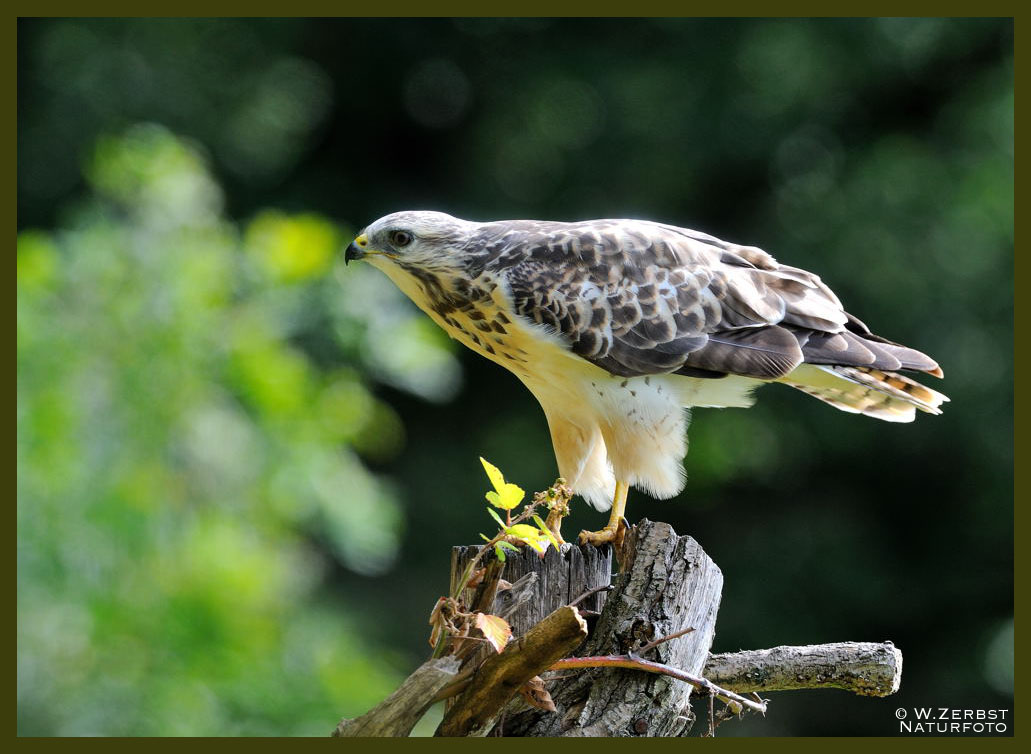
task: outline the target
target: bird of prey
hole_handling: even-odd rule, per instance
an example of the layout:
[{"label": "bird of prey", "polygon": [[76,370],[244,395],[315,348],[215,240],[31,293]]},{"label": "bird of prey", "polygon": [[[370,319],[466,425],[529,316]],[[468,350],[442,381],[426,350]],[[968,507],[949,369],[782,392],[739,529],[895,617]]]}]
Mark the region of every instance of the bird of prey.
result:
[{"label": "bird of prey", "polygon": [[917,410],[938,415],[945,396],[899,373],[902,369],[942,377],[938,364],[925,354],[874,335],[864,323],[844,310],[837,296],[813,273],[779,263],[761,248],[725,242],[707,234],[651,221],[619,219],[561,222],[521,220],[475,223],[432,211],[401,211],[375,220],[346,248],[345,261],[364,259],[379,269],[454,339],[514,373],[537,398],[546,415],[559,471],[573,490],[600,511],[611,509],[610,521],[601,531],[580,533],[581,543],[620,543],[625,532],[624,507],[631,484],[657,498],[675,497],[685,485],[686,430],[690,407],[747,407],[753,403],[753,389],[769,382],[780,383],[802,391],[841,410],[893,422],[912,422]]}]

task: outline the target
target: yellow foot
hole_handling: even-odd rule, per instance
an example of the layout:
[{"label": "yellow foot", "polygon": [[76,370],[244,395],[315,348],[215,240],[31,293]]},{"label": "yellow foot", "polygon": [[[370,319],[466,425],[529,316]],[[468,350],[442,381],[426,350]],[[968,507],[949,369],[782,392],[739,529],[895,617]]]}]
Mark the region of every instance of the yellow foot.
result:
[{"label": "yellow foot", "polygon": [[604,544],[612,544],[618,551],[622,549],[627,530],[627,524],[625,519],[621,518],[616,525],[611,524],[596,532],[582,531],[579,536],[579,544],[584,545],[589,544],[597,546]]}]

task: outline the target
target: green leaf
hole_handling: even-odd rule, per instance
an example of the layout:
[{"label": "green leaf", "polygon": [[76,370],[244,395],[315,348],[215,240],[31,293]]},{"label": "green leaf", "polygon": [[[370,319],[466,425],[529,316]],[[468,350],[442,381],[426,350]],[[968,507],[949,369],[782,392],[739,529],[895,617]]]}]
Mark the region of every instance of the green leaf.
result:
[{"label": "green leaf", "polygon": [[501,563],[505,562],[506,558],[503,547],[501,547],[501,542],[495,544],[495,554],[497,558]]},{"label": "green leaf", "polygon": [[518,548],[506,541],[502,540],[497,543],[497,545],[505,549],[510,550],[514,552],[518,552]]},{"label": "green leaf", "polygon": [[487,510],[489,514],[493,517],[500,527],[504,528],[506,525],[504,521],[500,517],[492,508],[488,507]]},{"label": "green leaf", "polygon": [[539,553],[543,554],[547,550],[548,539],[542,535],[540,531],[536,528],[527,524],[516,524],[505,529],[506,534],[524,543],[532,548]]},{"label": "green leaf", "polygon": [[518,506],[525,496],[525,491],[516,485],[506,482],[500,470],[480,456],[481,462],[495,490],[486,492],[485,498],[493,505],[506,510],[510,510]]}]

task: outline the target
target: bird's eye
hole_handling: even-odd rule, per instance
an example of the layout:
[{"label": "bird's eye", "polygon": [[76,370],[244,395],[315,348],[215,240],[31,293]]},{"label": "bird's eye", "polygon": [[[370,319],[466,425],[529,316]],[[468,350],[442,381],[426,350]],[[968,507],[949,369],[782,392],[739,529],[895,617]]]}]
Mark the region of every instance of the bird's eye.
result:
[{"label": "bird's eye", "polygon": [[413,236],[409,232],[398,230],[399,231],[394,231],[390,234],[390,238],[392,245],[398,248],[407,246],[412,242]]}]

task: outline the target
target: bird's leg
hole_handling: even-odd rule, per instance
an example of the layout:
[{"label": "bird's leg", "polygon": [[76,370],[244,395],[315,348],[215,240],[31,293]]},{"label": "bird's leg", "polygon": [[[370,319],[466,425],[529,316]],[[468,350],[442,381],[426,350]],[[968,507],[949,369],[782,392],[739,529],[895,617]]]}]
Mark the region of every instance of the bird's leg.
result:
[{"label": "bird's leg", "polygon": [[582,531],[579,536],[580,544],[592,544],[596,546],[610,542],[618,550],[622,545],[627,529],[624,514],[629,487],[625,482],[617,481],[609,522],[602,530],[594,532]]}]

